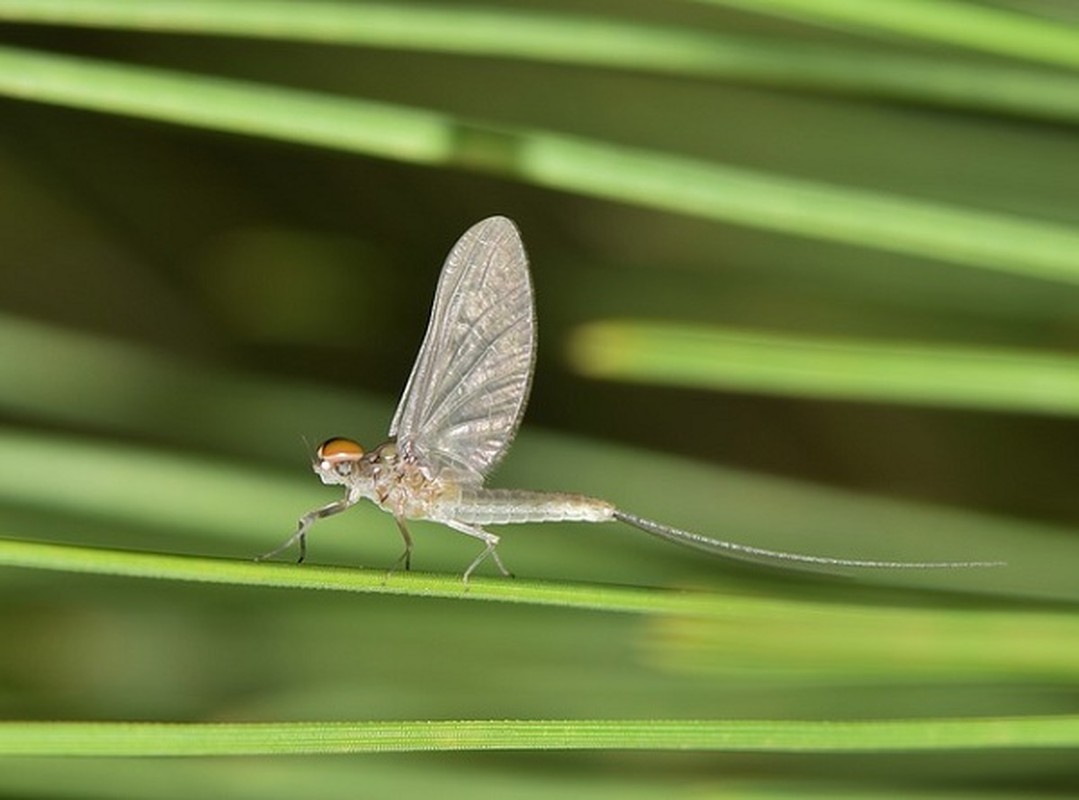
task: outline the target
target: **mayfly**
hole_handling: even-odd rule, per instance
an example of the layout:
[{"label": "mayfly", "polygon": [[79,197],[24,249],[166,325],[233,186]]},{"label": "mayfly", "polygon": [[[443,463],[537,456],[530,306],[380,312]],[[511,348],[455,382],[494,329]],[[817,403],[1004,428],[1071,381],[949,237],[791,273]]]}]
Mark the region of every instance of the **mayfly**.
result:
[{"label": "mayfly", "polygon": [[835,567],[932,568],[991,566],[996,562],[908,562],[868,561],[780,552],[724,541],[680,529],[628,513],[603,500],[577,494],[486,488],[483,481],[505,455],[518,429],[528,399],[536,352],[536,326],[532,288],[526,254],[517,228],[507,217],[493,216],[474,225],[455,244],[442,269],[426,334],[389,429],[389,441],[368,452],[351,439],[336,436],[319,445],[311,466],[324,484],[345,486],[344,497],[301,516],[296,532],[280,546],[260,558],[268,558],[297,543],[303,562],[308,531],[315,521],[343,512],[365,497],[393,516],[406,548],[397,562],[409,569],[413,544],[407,525],[408,520],[432,520],[481,541],[484,548],[463,573],[465,582],[488,556],[504,575],[510,575],[496,550],[500,538],[486,529],[487,525],[560,521],[603,522],[618,520],[660,538],[718,554],[757,560],[779,560]]}]

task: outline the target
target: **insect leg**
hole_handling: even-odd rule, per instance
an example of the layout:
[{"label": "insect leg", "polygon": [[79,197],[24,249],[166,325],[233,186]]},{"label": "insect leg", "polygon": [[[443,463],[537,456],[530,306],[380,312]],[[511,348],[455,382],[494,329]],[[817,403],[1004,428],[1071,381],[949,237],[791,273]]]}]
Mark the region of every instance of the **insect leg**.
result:
[{"label": "insect leg", "polygon": [[411,554],[413,547],[413,542],[411,536],[404,519],[399,517],[395,517],[396,524],[405,544],[405,550],[398,559],[395,565],[395,569],[403,563],[405,571],[410,570],[411,558]]},{"label": "insect leg", "polygon": [[299,546],[299,555],[297,563],[302,563],[306,556],[306,534],[311,525],[318,520],[345,511],[357,501],[347,496],[339,500],[304,514],[299,520],[297,531],[280,545],[274,549],[257,557],[255,561],[264,561],[289,548],[293,543],[298,542]]},{"label": "insect leg", "polygon": [[482,540],[486,544],[485,548],[466,570],[463,576],[463,581],[467,583],[472,573],[488,556],[492,558],[503,575],[507,577],[513,577],[502,562],[496,550],[498,544],[500,540],[498,536],[487,531],[480,527],[454,520],[437,520],[458,531]]}]

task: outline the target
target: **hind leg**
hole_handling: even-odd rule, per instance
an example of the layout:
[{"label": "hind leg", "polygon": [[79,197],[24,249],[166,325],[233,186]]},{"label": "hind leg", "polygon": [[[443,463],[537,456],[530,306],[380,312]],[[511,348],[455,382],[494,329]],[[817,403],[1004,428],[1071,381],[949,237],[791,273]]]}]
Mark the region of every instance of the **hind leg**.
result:
[{"label": "hind leg", "polygon": [[491,533],[478,526],[468,524],[457,521],[438,520],[457,531],[479,539],[485,543],[486,547],[466,570],[463,576],[463,580],[466,584],[474,570],[489,556],[493,559],[502,574],[507,577],[513,577],[501,561],[496,549],[500,539],[497,535]]}]

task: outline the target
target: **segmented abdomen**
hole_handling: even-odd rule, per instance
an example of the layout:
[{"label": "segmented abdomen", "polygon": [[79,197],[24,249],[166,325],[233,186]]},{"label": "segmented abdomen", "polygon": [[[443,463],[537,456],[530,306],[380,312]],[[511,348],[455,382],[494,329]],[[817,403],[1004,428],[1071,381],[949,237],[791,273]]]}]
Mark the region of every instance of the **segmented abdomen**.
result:
[{"label": "segmented abdomen", "polygon": [[459,499],[450,504],[442,505],[437,509],[438,515],[477,525],[559,521],[576,521],[601,522],[613,519],[614,507],[605,501],[581,495],[520,490],[482,489],[464,489]]}]

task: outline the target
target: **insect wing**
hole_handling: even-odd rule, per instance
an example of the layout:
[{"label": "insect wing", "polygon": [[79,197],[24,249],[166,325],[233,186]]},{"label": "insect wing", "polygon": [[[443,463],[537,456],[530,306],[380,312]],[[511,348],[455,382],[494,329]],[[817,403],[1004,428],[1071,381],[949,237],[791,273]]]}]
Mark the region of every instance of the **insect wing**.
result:
[{"label": "insect wing", "polygon": [[480,482],[504,455],[515,434],[527,403],[534,363],[536,330],[533,296],[525,251],[515,224],[505,217],[492,217],[475,224],[456,243],[443,266],[428,328],[389,432],[401,445],[429,463],[458,471],[458,479]]}]

